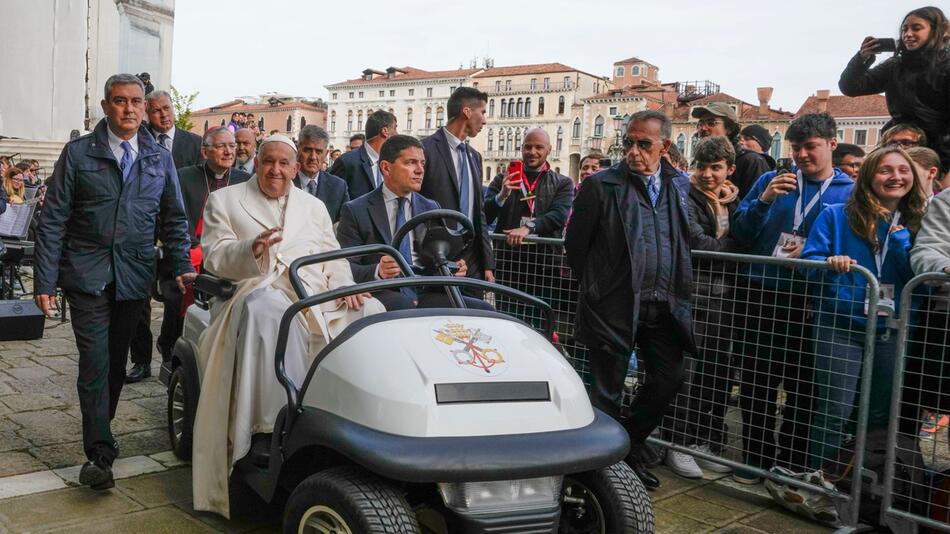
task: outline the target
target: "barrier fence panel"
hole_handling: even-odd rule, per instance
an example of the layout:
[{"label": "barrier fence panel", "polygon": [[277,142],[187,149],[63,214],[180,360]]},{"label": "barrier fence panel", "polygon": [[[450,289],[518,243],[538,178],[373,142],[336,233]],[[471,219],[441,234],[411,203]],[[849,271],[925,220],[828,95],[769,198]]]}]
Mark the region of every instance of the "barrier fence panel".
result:
[{"label": "barrier fence panel", "polygon": [[922,527],[950,533],[950,448],[946,417],[950,410],[950,291],[950,276],[940,273],[918,275],[905,287],[900,308],[901,326],[899,338],[898,364],[894,375],[891,413],[896,415],[890,423],[887,438],[883,501],[884,520],[896,532],[916,532]]},{"label": "barrier fence panel", "polygon": [[[863,461],[870,401],[874,392],[875,407],[887,409],[897,338],[895,329],[877,327],[888,318],[866,321],[865,306],[873,318],[887,311],[878,306],[879,289],[876,277],[857,265],[849,274],[838,274],[819,262],[694,251],[693,315],[698,354],[688,361],[688,377],[651,442],[772,480],[780,498],[800,499],[791,488],[805,488],[824,498],[811,499],[811,514],[826,521],[836,518],[843,525],[858,525],[858,497]],[[535,238],[518,247],[509,247],[502,236],[493,236],[497,262],[495,274],[497,281],[549,301],[558,313],[557,339],[584,380],[588,382],[586,349],[573,338],[578,287],[565,261],[562,240]],[[526,306],[496,300],[497,309],[531,323],[538,320]],[[636,393],[636,384],[651,379],[639,363],[640,377],[628,377],[629,401]],[[875,361],[875,348],[885,356]],[[774,463],[785,470],[770,470]],[[824,478],[814,475],[821,468]],[[886,421],[875,423],[886,429]]]}]

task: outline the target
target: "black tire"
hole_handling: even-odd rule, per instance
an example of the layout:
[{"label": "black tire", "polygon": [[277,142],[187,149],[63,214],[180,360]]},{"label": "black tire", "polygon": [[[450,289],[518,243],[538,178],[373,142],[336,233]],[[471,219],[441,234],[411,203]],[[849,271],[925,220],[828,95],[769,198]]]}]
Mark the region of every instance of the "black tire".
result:
[{"label": "black tire", "polygon": [[[385,481],[357,467],[343,466],[322,471],[307,478],[294,489],[286,505],[283,524],[283,533],[290,534],[304,532],[302,523],[309,518],[327,517],[334,513],[353,534],[419,534],[420,530],[414,512],[400,491]],[[314,510],[318,506],[322,510]]]},{"label": "black tire", "polygon": [[[565,476],[562,497],[562,510],[559,534],[652,534],[655,530],[655,519],[653,507],[645,488],[633,471],[626,463],[622,462],[598,470]],[[584,504],[578,504],[577,499],[582,499]]]},{"label": "black tire", "polygon": [[167,415],[167,428],[173,453],[181,460],[189,461],[192,455],[193,429],[198,400],[197,377],[193,377],[185,370],[187,366],[181,365],[173,371],[169,380],[166,411]]}]

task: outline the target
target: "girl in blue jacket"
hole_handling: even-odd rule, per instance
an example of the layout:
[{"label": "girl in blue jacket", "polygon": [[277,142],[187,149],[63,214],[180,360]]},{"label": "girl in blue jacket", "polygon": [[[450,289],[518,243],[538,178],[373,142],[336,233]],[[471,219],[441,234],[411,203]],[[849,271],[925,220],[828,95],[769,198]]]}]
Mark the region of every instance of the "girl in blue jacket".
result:
[{"label": "girl in blue jacket", "polygon": [[[826,262],[834,271],[810,270],[809,277],[818,280],[816,354],[817,405],[811,433],[811,465],[816,469],[835,457],[843,438],[843,431],[854,409],[864,352],[867,305],[866,279],[850,270],[852,265],[860,265],[876,275],[881,287],[880,304],[894,306],[900,301],[902,287],[914,276],[909,259],[910,248],[926,206],[926,197],[917,181],[913,162],[900,147],[885,147],[870,154],[862,167],[849,200],[844,204],[831,205],[819,215],[808,236],[802,255],[803,259]],[[868,427],[886,427],[888,423],[897,336],[887,328],[886,318],[878,313]]]}]

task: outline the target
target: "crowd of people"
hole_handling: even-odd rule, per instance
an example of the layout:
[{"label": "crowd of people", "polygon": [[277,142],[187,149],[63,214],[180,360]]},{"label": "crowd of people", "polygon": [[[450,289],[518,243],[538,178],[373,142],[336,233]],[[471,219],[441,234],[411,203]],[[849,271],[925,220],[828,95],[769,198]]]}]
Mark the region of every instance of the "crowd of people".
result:
[{"label": "crowd of people", "polygon": [[[577,185],[548,163],[552,141],[541,127],[526,132],[520,161],[495,177],[484,177],[481,155],[468,145],[486,123],[487,95],[476,88],[458,87],[447,102],[448,123],[423,140],[399,134],[396,116],[380,109],[368,117],[364,134],[352,137],[345,151],[331,149],[327,132],[316,124],[304,127],[295,141],[274,132],[264,137],[253,114],[235,113],[228,124],[198,135],[176,128],[169,93],[147,90],[140,76],[121,74],[107,80],[102,107],[106,116],[91,133],[68,143],[49,181],[36,239],[35,298],[44,313],[53,311],[58,287],[66,293],[79,350],[79,388],[86,456],[79,481],[96,489],[112,487],[111,465],[119,450],[109,428],[123,383],[149,378],[152,349],[149,302],[153,295],[163,300],[165,311],[157,346],[163,360],[170,359],[197,272],[210,272],[236,282],[236,295],[217,309],[200,343],[206,369],[194,432],[195,508],[228,514],[227,477],[232,464],[269,439],[284,394],[272,371],[276,320],[296,297],[286,270],[299,257],[349,246],[390,243],[408,264],[425,275],[413,235],[393,244],[393,235],[412,217],[437,208],[457,211],[472,221],[475,237],[455,263],[456,275],[493,281],[504,270],[506,283],[530,292],[538,278],[572,276],[579,288],[574,337],[589,350],[592,404],[625,424],[633,446],[627,460],[648,489],[658,488],[644,441],[669,413],[680,391],[690,402],[678,440],[700,452],[719,454],[725,445],[727,400],[738,361],[744,463],[752,467],[819,468],[836,458],[848,431],[863,359],[868,292],[851,267],[859,265],[879,278],[882,303],[899,303],[904,285],[917,273],[950,271],[950,175],[950,25],[938,8],[921,8],[904,17],[895,57],[871,68],[882,41],[868,37],[842,75],[840,86],[845,95],[884,92],[893,118],[872,153],[838,142],[835,120],[825,112],[797,116],[786,131],[792,162],[775,162],[768,154],[772,139],[761,125],[742,125],[734,109],[719,102],[693,107],[700,139],[689,162],[671,142],[672,120],[659,111],[638,111],[626,123],[622,159],[615,165],[596,153],[582,157]],[[444,293],[403,288],[332,301],[295,322],[285,360],[289,376],[302,381],[314,350],[359,317],[388,310],[448,306]],[[305,267],[300,276],[311,294],[402,274],[397,258],[378,254]],[[887,426],[896,346],[887,318],[878,316],[869,425]],[[902,407],[904,425],[919,426],[921,404],[950,411],[946,383],[950,374],[943,355],[926,355],[916,397]],[[744,270],[694,266],[693,249],[825,262],[828,268],[807,270],[754,262]],[[4,196],[17,203],[36,170],[1,162]],[[665,462],[682,476],[702,476],[702,468],[728,472],[724,465],[670,450]],[[634,348],[646,379],[623,418],[624,380]],[[557,245],[525,247],[529,237],[564,238],[563,250]],[[686,355],[696,357],[702,369],[684,386]],[[467,307],[492,309],[479,292],[465,293]],[[774,433],[780,390],[784,395],[781,427]],[[755,484],[759,473],[739,471],[735,479]],[[501,311],[516,312],[504,299],[493,302]],[[489,229],[505,237],[493,247]]]}]

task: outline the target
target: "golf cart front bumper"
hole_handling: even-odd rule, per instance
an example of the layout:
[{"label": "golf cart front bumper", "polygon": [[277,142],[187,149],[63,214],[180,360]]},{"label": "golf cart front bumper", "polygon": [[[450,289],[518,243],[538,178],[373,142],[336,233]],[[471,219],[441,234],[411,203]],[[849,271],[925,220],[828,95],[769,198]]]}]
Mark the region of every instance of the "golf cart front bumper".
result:
[{"label": "golf cart front bumper", "polygon": [[286,457],[292,457],[296,451],[319,445],[338,452],[372,472],[393,480],[415,483],[468,482],[523,479],[565,475],[599,469],[619,462],[627,455],[630,446],[627,432],[619,423],[595,408],[595,418],[589,425],[574,429],[523,434],[449,437],[410,437],[381,432],[319,409],[308,407],[303,409],[297,419],[284,447]]}]

